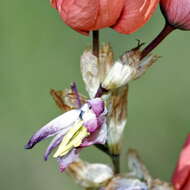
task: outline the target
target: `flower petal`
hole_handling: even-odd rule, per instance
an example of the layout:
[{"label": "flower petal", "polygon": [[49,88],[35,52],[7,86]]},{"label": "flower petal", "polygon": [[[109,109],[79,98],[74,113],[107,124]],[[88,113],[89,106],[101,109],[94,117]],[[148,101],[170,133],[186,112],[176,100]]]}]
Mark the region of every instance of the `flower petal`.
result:
[{"label": "flower petal", "polygon": [[79,153],[80,149],[75,149],[75,148],[71,150],[66,156],[62,157],[58,157],[59,167],[60,171],[62,172],[73,162],[79,158]]},{"label": "flower petal", "polygon": [[88,132],[92,133],[93,132],[96,130],[97,130],[98,126],[99,127],[97,118],[96,118],[89,120],[85,122],[84,121],[84,126],[87,128]]},{"label": "flower petal", "polygon": [[111,0],[113,1],[107,0],[98,0],[99,2],[99,8],[98,15],[95,26],[91,29],[94,30],[96,30],[114,25],[120,16],[121,13],[124,6],[124,4],[125,0]]},{"label": "flower petal", "polygon": [[159,2],[159,0],[125,0],[125,7],[121,16],[118,20],[118,21],[113,27],[116,31],[125,34],[129,34],[134,32],[145,24],[149,19],[152,15],[156,8]]},{"label": "flower petal", "polygon": [[98,116],[104,112],[104,107],[105,109],[104,102],[101,98],[94,98],[96,99],[92,99],[88,101],[88,103],[92,108],[93,112],[97,115],[95,116]]},{"label": "flower petal", "polygon": [[170,24],[177,28],[179,28],[183,30],[190,30],[190,16],[189,12],[190,8],[190,4],[189,0],[161,0],[160,5],[161,3],[161,9],[164,14],[166,18],[169,23]]},{"label": "flower petal", "polygon": [[90,135],[89,137],[85,138],[83,142],[80,146],[81,147],[86,147],[90,146],[94,144],[105,144],[107,139],[107,126],[105,122],[100,129]]},{"label": "flower petal", "polygon": [[[186,185],[190,180],[190,134],[189,134],[183,148],[178,161],[177,166],[174,172],[172,180],[174,187],[175,185],[176,190],[184,190],[186,189]],[[183,188],[181,187],[185,187],[185,189]],[[188,187],[190,185],[189,183]]]},{"label": "flower petal", "polygon": [[61,132],[53,138],[53,139],[46,150],[45,154],[44,155],[44,160],[47,161],[48,160],[48,156],[51,154],[52,150],[58,146],[61,142],[66,132],[64,129],[62,132]]},{"label": "flower petal", "polygon": [[78,31],[89,31],[94,25],[95,24],[98,13],[98,9],[99,3],[97,0],[59,0],[60,3],[57,6],[57,8],[61,16],[65,23],[74,29],[75,29]]},{"label": "flower petal", "polygon": [[72,124],[78,119],[80,112],[80,110],[72,110],[63,114],[51,121],[46,125],[39,130],[34,134],[26,145],[25,148],[27,149],[31,149],[36,144],[40,141],[49,137],[57,134],[60,130],[64,129],[67,131]]}]

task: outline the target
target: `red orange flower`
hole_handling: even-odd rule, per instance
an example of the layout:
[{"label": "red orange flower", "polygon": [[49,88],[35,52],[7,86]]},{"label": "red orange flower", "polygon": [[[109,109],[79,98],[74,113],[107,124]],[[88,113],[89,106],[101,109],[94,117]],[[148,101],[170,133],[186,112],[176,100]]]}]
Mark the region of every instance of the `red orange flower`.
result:
[{"label": "red orange flower", "polygon": [[186,141],[184,145],[177,164],[175,171],[173,175],[172,182],[176,190],[189,190],[190,188],[190,134],[189,134]]},{"label": "red orange flower", "polygon": [[178,28],[184,30],[190,30],[190,1],[188,0],[161,0],[161,8],[163,12],[168,23],[176,28]]},{"label": "red orange flower", "polygon": [[57,9],[60,15],[64,22],[75,30],[79,32],[88,34],[89,30],[90,31],[101,29],[107,27],[111,27],[117,31],[121,33],[128,34],[134,32],[146,23],[149,19],[153,13],[155,9],[158,4],[159,0],[140,0],[142,1],[136,0],[100,0],[51,0],[52,6]]}]

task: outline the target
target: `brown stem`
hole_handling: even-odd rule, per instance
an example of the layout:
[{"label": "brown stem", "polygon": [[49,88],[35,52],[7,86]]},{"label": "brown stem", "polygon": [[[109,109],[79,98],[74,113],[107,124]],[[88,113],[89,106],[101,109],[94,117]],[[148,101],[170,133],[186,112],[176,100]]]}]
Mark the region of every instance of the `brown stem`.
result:
[{"label": "brown stem", "polygon": [[170,33],[176,29],[175,27],[170,25],[171,24],[166,23],[163,29],[157,37],[143,50],[141,56],[141,60],[145,57],[156,47],[167,37]]},{"label": "brown stem", "polygon": [[96,30],[92,32],[93,41],[92,44],[93,48],[92,46],[93,52],[93,53],[98,59],[99,55],[99,32],[100,31]]}]

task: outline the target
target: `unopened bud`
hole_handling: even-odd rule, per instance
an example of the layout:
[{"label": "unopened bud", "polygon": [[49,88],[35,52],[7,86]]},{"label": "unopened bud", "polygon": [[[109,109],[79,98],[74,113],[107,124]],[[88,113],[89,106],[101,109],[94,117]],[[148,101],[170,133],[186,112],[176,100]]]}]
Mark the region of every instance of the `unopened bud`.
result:
[{"label": "unopened bud", "polygon": [[188,0],[161,0],[161,8],[164,15],[168,23],[175,28],[177,28],[183,30],[190,30],[190,13],[189,15],[190,9],[190,1]]},{"label": "unopened bud", "polygon": [[109,180],[113,177],[113,173],[112,169],[108,166],[103,164],[90,164],[81,160],[79,160],[71,164],[67,170],[67,171],[76,181],[78,183],[83,187],[86,188],[98,188],[107,184]]}]

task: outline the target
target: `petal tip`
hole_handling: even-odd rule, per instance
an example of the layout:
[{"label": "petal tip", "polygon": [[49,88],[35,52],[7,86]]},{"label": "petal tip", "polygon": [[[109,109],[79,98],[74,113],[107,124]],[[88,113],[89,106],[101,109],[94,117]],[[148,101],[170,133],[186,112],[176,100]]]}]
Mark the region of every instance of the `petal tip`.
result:
[{"label": "petal tip", "polygon": [[30,143],[32,142],[28,142],[25,146],[24,144],[24,149],[32,149],[33,148],[33,144]]}]

